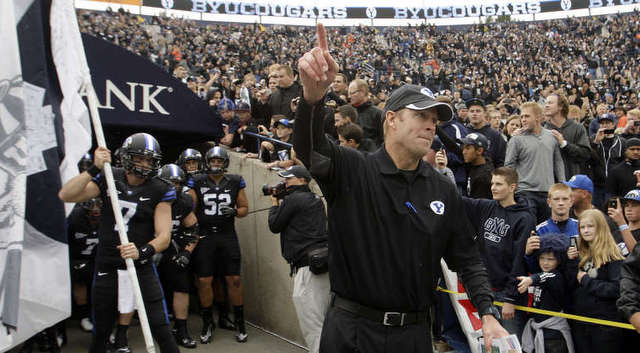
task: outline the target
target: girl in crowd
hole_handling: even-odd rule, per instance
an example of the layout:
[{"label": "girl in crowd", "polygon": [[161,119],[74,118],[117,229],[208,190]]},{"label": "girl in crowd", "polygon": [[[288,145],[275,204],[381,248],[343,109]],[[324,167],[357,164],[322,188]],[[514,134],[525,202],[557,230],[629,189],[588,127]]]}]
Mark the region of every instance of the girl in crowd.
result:
[{"label": "girl in crowd", "polygon": [[507,120],[502,132],[508,141],[513,135],[514,131],[521,128],[520,116],[517,114],[515,114],[510,116]]},{"label": "girl in crowd", "polygon": [[[623,258],[612,236],[602,211],[594,209],[585,211],[579,217],[579,238],[577,242],[577,248],[573,246],[569,247],[567,254],[569,260],[567,278],[573,289],[573,301],[571,305],[575,314],[595,318],[617,321],[623,321],[617,309],[616,304],[619,294],[620,270]],[[624,343],[622,339],[624,332],[617,328],[574,321],[572,325],[572,330],[576,351],[582,353],[610,353],[622,352]]]}]

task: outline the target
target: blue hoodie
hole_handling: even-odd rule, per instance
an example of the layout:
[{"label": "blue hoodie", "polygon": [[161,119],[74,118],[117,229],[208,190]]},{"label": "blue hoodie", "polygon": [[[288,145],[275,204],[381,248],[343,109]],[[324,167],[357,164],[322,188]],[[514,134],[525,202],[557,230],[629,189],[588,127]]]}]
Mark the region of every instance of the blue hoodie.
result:
[{"label": "blue hoodie", "polygon": [[[565,224],[563,229],[561,229],[557,222],[553,221],[550,217],[548,220],[541,223],[536,226],[536,233],[541,237],[549,233],[556,233],[565,234],[568,239],[572,237],[578,237],[579,235],[578,220],[573,218],[569,218]],[[531,273],[537,273],[541,271],[536,257],[532,254],[532,256],[525,255],[525,261],[527,266],[527,270]]]},{"label": "blue hoodie", "polygon": [[531,211],[532,207],[526,198],[518,198],[516,204],[508,207],[502,207],[497,200],[473,199],[463,197],[464,205],[475,231],[474,239],[478,243],[482,258],[487,268],[489,279],[492,287],[495,291],[504,294],[505,301],[514,304],[526,303],[527,296],[519,293],[517,289],[518,281],[516,277],[527,275],[524,259],[526,242],[529,234],[535,227],[536,217]]}]

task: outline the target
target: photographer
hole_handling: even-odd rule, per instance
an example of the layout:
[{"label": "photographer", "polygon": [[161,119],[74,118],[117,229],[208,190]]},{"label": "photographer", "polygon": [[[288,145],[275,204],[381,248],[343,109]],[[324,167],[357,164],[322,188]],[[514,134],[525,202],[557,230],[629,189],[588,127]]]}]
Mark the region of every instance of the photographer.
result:
[{"label": "photographer", "polygon": [[270,230],[274,233],[281,233],[281,242],[282,256],[291,265],[291,275],[295,274],[293,300],[298,317],[301,330],[311,353],[318,352],[321,332],[325,314],[328,308],[330,296],[327,257],[327,225],[324,205],[320,197],[311,192],[308,185],[311,176],[305,167],[296,165],[283,170],[278,174],[285,179],[285,186],[265,187],[264,192],[270,195],[272,202],[268,218]]}]

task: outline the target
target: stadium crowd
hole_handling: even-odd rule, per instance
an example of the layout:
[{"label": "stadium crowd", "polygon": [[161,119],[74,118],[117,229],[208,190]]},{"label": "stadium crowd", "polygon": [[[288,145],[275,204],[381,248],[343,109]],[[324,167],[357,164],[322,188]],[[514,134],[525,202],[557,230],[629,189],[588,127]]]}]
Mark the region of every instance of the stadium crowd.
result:
[{"label": "stadium crowd", "polygon": [[[638,334],[631,330],[591,325],[513,310],[518,305],[565,312],[606,320],[631,322],[640,333],[640,294],[631,266],[623,265],[624,259],[639,261],[640,215],[640,15],[635,14],[526,23],[497,23],[446,29],[429,26],[376,28],[364,27],[331,29],[328,34],[331,51],[340,69],[319,108],[322,113],[325,138],[335,144],[361,151],[365,156],[381,148],[385,135],[388,96],[400,87],[417,90],[452,112],[438,116],[436,136],[423,160],[455,184],[470,218],[495,297],[505,303],[500,320],[504,327],[521,339],[526,352],[575,352],[623,352],[637,349]],[[119,11],[91,12],[78,10],[80,30],[116,43],[164,68],[210,104],[212,115],[222,120],[226,135],[218,143],[263,160],[267,167],[284,171],[303,162],[296,157],[295,122],[310,110],[294,67],[308,49],[315,33],[312,29],[280,26],[210,24],[165,17],[143,17]],[[219,308],[219,326],[236,330],[238,343],[248,340],[244,327],[239,259],[232,219],[246,215],[243,177],[224,176],[230,160],[225,151],[215,147],[207,151],[186,150],[181,156],[164,156],[166,160],[175,160],[180,172],[163,168],[160,175],[186,188],[193,187],[194,214],[200,225],[209,225],[208,240],[197,245],[192,236],[164,260],[178,265],[167,273],[188,269],[191,252],[206,244],[221,258],[222,274],[196,261],[202,320],[201,344],[210,342],[213,328],[212,306]],[[233,202],[213,206],[214,214],[206,213],[212,199],[192,184],[210,185],[207,174],[218,184],[223,178],[237,194]],[[186,309],[177,304],[174,296],[175,332],[178,344],[190,348],[196,345],[185,326]],[[463,353],[469,349],[457,326],[436,325],[442,328],[433,334]],[[118,353],[128,353],[126,331],[130,318],[120,316],[113,344]],[[85,282],[84,293],[73,294],[85,329],[91,328]],[[91,217],[100,214],[99,199],[77,207]],[[219,220],[231,236],[219,244],[213,243]],[[189,289],[189,280],[180,283],[179,297]],[[444,310],[439,322],[451,322]],[[217,288],[211,276],[223,278]],[[92,159],[81,169],[90,171]],[[528,304],[529,286],[534,296]],[[449,305],[445,296],[439,305]],[[171,286],[171,277],[162,284]],[[227,315],[232,307],[234,320]]]}]

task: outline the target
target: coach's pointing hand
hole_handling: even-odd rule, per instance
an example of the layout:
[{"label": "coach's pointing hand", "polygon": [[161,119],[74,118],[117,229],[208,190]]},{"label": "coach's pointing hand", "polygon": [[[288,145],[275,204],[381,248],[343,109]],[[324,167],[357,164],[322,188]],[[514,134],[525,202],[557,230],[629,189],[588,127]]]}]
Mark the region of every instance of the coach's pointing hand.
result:
[{"label": "coach's pointing hand", "polygon": [[333,81],[338,71],[338,66],[330,54],[328,48],[326,32],[322,24],[317,24],[317,42],[315,47],[310,51],[304,54],[298,61],[298,69],[302,83],[304,99],[310,104],[314,104],[320,101],[324,96],[329,86]]}]

